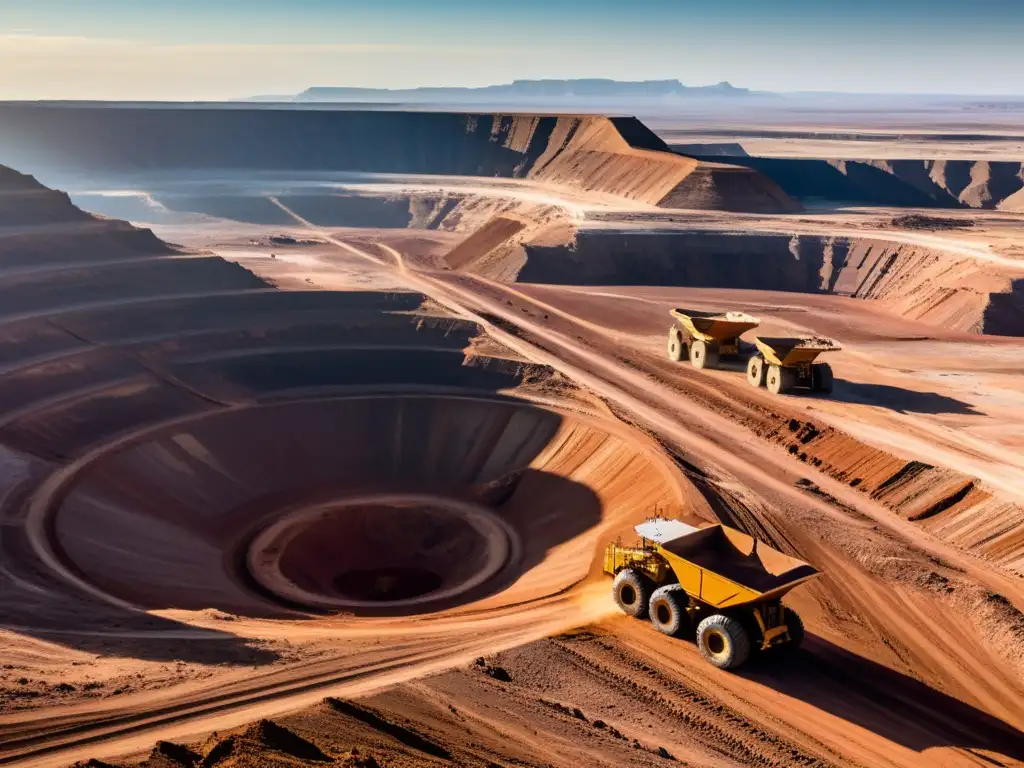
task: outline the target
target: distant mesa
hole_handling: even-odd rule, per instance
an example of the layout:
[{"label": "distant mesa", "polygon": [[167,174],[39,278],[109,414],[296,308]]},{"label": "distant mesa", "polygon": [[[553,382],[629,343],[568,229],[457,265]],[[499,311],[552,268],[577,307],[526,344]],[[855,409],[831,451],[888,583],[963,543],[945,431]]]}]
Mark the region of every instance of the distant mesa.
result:
[{"label": "distant mesa", "polygon": [[732,97],[749,95],[751,91],[723,82],[706,86],[687,86],[676,80],[619,81],[608,79],[583,79],[555,80],[543,79],[539,80],[517,80],[509,84],[501,84],[482,87],[423,87],[407,89],[392,89],[349,87],[312,87],[294,97],[296,102],[338,102],[385,103],[398,101],[408,103],[493,103],[497,101],[527,101],[534,103],[549,101],[606,101],[610,99],[631,100],[663,100],[684,97]]}]

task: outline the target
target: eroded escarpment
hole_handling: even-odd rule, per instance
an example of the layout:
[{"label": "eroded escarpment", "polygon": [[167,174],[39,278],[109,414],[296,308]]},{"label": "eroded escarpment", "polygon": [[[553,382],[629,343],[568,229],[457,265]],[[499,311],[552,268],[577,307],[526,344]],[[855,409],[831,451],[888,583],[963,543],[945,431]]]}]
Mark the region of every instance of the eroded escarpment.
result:
[{"label": "eroded escarpment", "polygon": [[0,161],[31,169],[71,173],[142,174],[157,171],[206,170],[283,171],[313,173],[331,171],[496,177],[528,179],[578,190],[608,194],[653,205],[672,206],[685,199],[689,207],[723,207],[727,210],[759,211],[794,210],[798,206],[770,180],[750,170],[736,168],[733,176],[744,176],[746,183],[717,185],[718,193],[707,194],[706,175],[690,178],[702,163],[674,153],[636,118],[592,116],[441,113],[385,111],[344,111],[151,107],[147,108],[43,105],[0,105],[5,131],[0,140]]},{"label": "eroded escarpment", "polygon": [[[995,209],[1013,211],[1024,210],[1024,163],[1008,161],[966,160],[957,159],[847,160],[758,157],[730,155],[727,162],[753,170],[773,180],[789,195],[800,200],[827,200],[870,205],[949,208]],[[718,153],[696,156],[708,161],[724,159]],[[709,147],[690,147],[689,150],[698,152]]]}]

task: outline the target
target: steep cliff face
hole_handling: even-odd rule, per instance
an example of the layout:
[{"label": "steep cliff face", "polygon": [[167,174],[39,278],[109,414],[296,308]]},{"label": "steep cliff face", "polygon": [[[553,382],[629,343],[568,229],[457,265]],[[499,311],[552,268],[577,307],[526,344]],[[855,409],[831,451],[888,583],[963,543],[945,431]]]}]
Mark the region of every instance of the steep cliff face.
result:
[{"label": "steep cliff face", "polygon": [[245,109],[126,108],[0,105],[0,162],[16,162],[29,169],[113,173],[195,169],[330,171],[477,176],[532,179],[586,191],[618,196],[648,204],[670,206],[681,193],[692,207],[720,206],[730,210],[791,210],[795,205],[771,182],[748,170],[737,173],[760,180],[733,194],[726,185],[715,195],[685,195],[686,181],[701,163],[674,153],[636,118],[373,111],[324,111]]},{"label": "steep cliff face", "polygon": [[1015,336],[1024,335],[1024,274],[1016,275],[991,264],[967,257],[958,257],[919,246],[878,239],[699,232],[643,233],[580,232],[572,245],[541,246],[529,243],[515,279],[526,282],[603,285],[670,285],[840,294],[880,302],[905,317],[960,331]]},{"label": "steep cliff face", "polygon": [[[756,171],[777,183],[785,193],[801,200],[821,199],[873,205],[1014,210],[1024,209],[1024,164],[1017,162],[954,160],[843,160],[753,157],[729,157],[729,162]],[[710,154],[697,156],[707,160],[722,159]]]},{"label": "steep cliff face", "polygon": [[923,247],[891,242],[867,240],[847,240],[832,244],[832,258],[823,262],[823,290],[881,302],[900,315],[946,328],[971,332],[1018,336],[1024,334],[1024,280],[972,258],[958,258]]}]

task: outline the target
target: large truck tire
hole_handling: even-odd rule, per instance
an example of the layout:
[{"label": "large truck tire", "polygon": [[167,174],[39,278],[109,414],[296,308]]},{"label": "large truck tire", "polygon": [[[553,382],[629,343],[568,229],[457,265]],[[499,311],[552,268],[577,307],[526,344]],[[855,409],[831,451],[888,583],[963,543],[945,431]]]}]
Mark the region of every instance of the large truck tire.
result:
[{"label": "large truck tire", "polygon": [[825,394],[830,394],[833,392],[834,380],[832,368],[828,363],[817,363],[812,366],[812,377],[813,391]]},{"label": "large truck tire", "polygon": [[694,340],[690,346],[690,361],[694,368],[701,369],[712,369],[718,367],[719,359],[718,348],[701,340]]},{"label": "large truck tire", "polygon": [[616,603],[625,614],[639,619],[646,618],[652,589],[650,580],[645,576],[631,569],[624,569],[617,574],[613,583],[613,597]]},{"label": "large truck tire", "polygon": [[789,368],[773,365],[769,366],[766,378],[766,385],[769,391],[773,394],[785,394],[793,388],[796,382],[796,372]]},{"label": "large truck tire", "polygon": [[686,610],[689,600],[679,584],[673,584],[664,586],[654,591],[650,598],[648,614],[651,622],[658,631],[666,635],[677,636],[682,633],[688,622],[688,615]]},{"label": "large truck tire", "polygon": [[675,362],[679,362],[688,356],[688,351],[680,330],[676,327],[671,327],[668,332],[667,355],[669,360]]},{"label": "large truck tire", "polygon": [[711,664],[721,669],[737,669],[749,658],[751,650],[750,638],[746,630],[738,620],[721,614],[715,614],[701,621],[697,629],[697,646],[702,656]]},{"label": "large truck tire", "polygon": [[747,377],[748,383],[755,387],[760,387],[765,385],[767,371],[764,359],[759,355],[754,355],[749,359],[747,369]]}]

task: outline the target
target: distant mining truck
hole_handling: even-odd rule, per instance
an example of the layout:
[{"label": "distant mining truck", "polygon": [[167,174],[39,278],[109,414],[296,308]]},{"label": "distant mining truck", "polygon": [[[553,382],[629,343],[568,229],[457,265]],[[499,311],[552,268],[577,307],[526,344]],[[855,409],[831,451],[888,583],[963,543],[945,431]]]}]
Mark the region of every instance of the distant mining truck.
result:
[{"label": "distant mining truck", "polygon": [[748,382],[754,387],[765,386],[774,394],[783,394],[798,388],[829,395],[833,390],[833,372],[829,363],[815,363],[816,358],[823,352],[841,350],[840,344],[830,339],[820,338],[791,338],[755,337],[754,342],[758,352],[748,360],[747,374]]},{"label": "distant mining truck", "polygon": [[657,630],[671,636],[694,635],[700,653],[708,662],[722,669],[737,669],[754,652],[799,648],[805,634],[799,615],[781,603],[782,596],[820,573],[813,566],[778,551],[744,533],[724,525],[697,527],[680,521],[656,518],[634,527],[641,539],[635,547],[625,547],[617,542],[608,544],[604,556],[604,572],[614,576],[613,598],[624,613],[636,618],[648,617]]},{"label": "distant mining truck", "polygon": [[740,336],[745,332],[760,325],[759,319],[740,312],[717,313],[678,308],[669,311],[678,324],[669,327],[667,353],[669,359],[677,362],[687,358],[696,369],[716,368],[722,358],[738,357],[741,353]]}]

